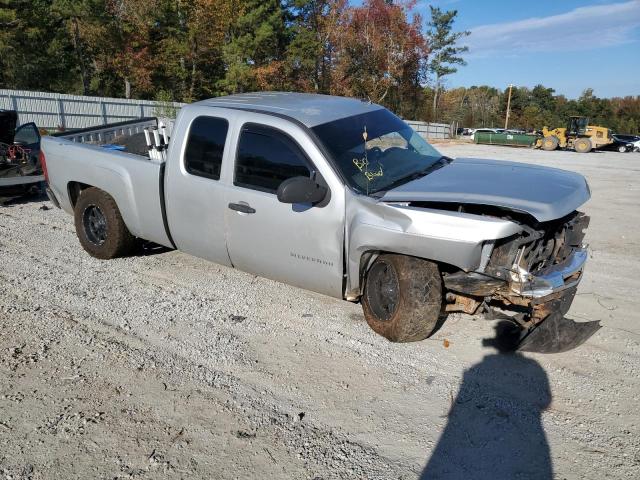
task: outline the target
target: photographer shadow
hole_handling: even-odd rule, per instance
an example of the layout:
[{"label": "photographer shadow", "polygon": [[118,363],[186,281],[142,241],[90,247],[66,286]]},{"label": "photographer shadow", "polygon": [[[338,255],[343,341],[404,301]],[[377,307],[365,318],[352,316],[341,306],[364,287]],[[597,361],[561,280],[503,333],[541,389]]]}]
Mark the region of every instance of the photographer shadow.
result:
[{"label": "photographer shadow", "polygon": [[554,478],[549,446],[541,423],[541,414],[551,403],[551,394],[547,375],[541,366],[534,360],[515,353],[516,332],[509,322],[501,322],[496,327],[496,337],[482,342],[497,349],[498,353],[488,355],[480,362],[465,372],[459,391],[448,414],[448,422],[420,477],[421,480],[452,479],[529,479],[544,480]]}]

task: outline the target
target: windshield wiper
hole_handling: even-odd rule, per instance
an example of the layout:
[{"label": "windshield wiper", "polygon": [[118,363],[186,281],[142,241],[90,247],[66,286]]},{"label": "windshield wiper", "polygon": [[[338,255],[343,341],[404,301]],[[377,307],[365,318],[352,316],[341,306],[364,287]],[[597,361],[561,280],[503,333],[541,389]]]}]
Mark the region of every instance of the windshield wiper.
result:
[{"label": "windshield wiper", "polygon": [[399,178],[390,184],[382,188],[371,193],[370,195],[379,198],[383,196],[388,191],[412,181],[425,176],[447,165],[453,161],[450,157],[442,156],[432,164],[430,166],[418,171],[412,173],[404,177]]}]

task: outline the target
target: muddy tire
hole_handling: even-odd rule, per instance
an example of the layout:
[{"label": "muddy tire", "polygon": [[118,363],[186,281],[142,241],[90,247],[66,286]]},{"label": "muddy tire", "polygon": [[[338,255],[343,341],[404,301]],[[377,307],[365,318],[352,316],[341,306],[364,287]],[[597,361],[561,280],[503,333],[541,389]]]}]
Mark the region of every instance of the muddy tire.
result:
[{"label": "muddy tire", "polygon": [[97,188],[92,187],[82,191],[75,206],[74,214],[76,233],[83,248],[92,256],[99,259],[110,259],[125,256],[131,253],[135,246],[135,238],[126,227],[115,201],[109,194]]},{"label": "muddy tire", "polygon": [[587,153],[591,151],[592,149],[592,144],[589,138],[579,138],[574,141],[574,148],[576,152],[581,153]]},{"label": "muddy tire", "polygon": [[443,311],[442,279],[438,267],[435,263],[409,256],[385,254],[377,258],[367,273],[362,301],[363,310],[366,321],[373,330],[393,342],[409,342],[423,340],[432,334]]},{"label": "muddy tire", "polygon": [[541,148],[546,151],[551,151],[556,150],[559,144],[559,139],[555,136],[551,135],[553,136],[548,136],[543,138]]}]

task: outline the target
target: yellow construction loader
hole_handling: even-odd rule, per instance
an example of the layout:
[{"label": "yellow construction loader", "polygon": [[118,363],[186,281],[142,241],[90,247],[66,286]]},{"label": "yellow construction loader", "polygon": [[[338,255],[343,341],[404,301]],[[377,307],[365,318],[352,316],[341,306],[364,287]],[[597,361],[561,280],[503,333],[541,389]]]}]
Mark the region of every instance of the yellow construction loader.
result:
[{"label": "yellow construction loader", "polygon": [[613,142],[611,135],[611,131],[605,127],[588,125],[589,121],[588,117],[575,116],[571,116],[567,128],[561,127],[550,130],[545,126],[542,131],[542,135],[537,141],[535,146],[544,150],[551,151],[558,148],[575,150],[576,152],[585,153]]}]

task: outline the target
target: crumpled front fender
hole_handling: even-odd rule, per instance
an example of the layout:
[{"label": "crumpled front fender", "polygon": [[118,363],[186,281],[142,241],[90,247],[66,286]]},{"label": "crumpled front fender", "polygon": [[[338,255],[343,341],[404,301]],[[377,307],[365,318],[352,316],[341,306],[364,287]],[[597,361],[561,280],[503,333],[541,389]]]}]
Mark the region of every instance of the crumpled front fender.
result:
[{"label": "crumpled front fender", "polygon": [[347,299],[356,300],[361,293],[363,259],[370,260],[369,252],[389,252],[413,256],[452,265],[466,271],[476,269],[480,264],[482,247],[484,242],[506,237],[521,232],[522,228],[514,222],[493,217],[486,217],[464,213],[411,207],[406,204],[397,204],[380,202],[370,198],[348,193],[351,197],[347,202],[346,252],[347,276],[345,295]]}]

